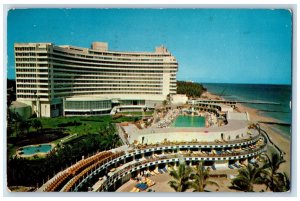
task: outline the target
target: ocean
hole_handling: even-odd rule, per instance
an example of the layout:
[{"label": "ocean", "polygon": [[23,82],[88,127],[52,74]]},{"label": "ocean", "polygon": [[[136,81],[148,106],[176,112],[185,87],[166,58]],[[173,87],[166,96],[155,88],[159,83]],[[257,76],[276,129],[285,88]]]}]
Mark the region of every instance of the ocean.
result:
[{"label": "ocean", "polygon": [[[257,84],[221,84],[203,83],[203,86],[210,92],[214,94],[218,95],[227,100],[252,101],[260,101],[273,102],[280,103],[280,105],[256,104],[250,104],[244,103],[245,106],[257,109],[260,114],[264,116],[271,117],[281,122],[290,123],[292,122],[292,118],[290,106],[290,102],[292,99],[292,89],[291,85],[279,85]],[[291,136],[290,126],[285,126],[273,125],[274,129],[279,129],[284,135]]]}]

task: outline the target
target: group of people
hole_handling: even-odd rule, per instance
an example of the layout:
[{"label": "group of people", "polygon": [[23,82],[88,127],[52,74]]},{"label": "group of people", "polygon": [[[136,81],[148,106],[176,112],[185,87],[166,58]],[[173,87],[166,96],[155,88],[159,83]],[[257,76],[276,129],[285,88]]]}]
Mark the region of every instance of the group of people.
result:
[{"label": "group of people", "polygon": [[165,128],[170,126],[174,119],[178,116],[179,112],[179,110],[177,109],[173,109],[175,110],[169,110],[163,119],[158,122],[157,127],[158,128]]}]

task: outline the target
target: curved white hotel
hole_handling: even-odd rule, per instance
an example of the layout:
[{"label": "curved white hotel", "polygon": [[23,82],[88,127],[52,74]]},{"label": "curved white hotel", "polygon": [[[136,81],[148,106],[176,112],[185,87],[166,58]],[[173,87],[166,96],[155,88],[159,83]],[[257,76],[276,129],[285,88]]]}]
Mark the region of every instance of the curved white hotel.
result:
[{"label": "curved white hotel", "polygon": [[153,107],[155,103],[165,100],[168,94],[176,94],[176,76],[178,65],[176,58],[163,46],[156,48],[155,52],[128,52],[112,51],[108,50],[108,44],[101,42],[93,42],[91,49],[69,46],[57,46],[51,43],[15,43],[16,86],[17,88],[17,101],[22,102],[31,106],[33,111],[39,116],[46,117],[52,117],[62,115],[93,115],[110,113],[114,106],[119,105],[124,107],[131,106],[134,108]]}]

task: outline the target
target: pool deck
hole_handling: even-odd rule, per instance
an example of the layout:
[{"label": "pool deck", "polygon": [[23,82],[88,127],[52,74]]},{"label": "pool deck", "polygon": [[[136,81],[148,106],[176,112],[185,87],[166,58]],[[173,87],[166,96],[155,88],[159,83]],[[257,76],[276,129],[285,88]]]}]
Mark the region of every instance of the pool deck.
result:
[{"label": "pool deck", "polygon": [[127,126],[123,126],[124,130],[129,134],[134,134],[132,135],[139,134],[149,134],[162,133],[181,132],[215,132],[230,131],[239,129],[247,127],[249,122],[248,121],[238,120],[231,120],[228,124],[218,127],[211,127],[207,128],[203,127],[177,127],[157,128],[152,128],[138,129],[134,124],[130,124]]},{"label": "pool deck", "polygon": [[[135,140],[139,140],[140,137],[144,135],[155,135],[177,133],[175,134],[179,137],[178,135],[185,135],[188,133],[197,133],[197,135],[200,135],[207,136],[207,140],[209,140],[209,136],[206,134],[213,133],[224,132],[236,131],[242,129],[247,129],[248,127],[249,121],[239,120],[229,120],[228,124],[218,127],[211,127],[207,128],[203,127],[177,127],[157,128],[153,128],[153,127],[142,129],[137,128],[135,124],[130,124],[127,126],[123,126],[124,130],[128,134],[129,138],[128,139],[129,143],[134,143]],[[247,138],[250,136],[243,136]]]}]

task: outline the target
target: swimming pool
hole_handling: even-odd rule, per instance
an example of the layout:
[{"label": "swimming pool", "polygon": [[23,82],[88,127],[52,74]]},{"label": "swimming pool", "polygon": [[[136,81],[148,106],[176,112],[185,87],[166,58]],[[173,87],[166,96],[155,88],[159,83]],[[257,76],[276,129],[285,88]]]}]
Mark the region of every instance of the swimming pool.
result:
[{"label": "swimming pool", "polygon": [[41,153],[45,153],[49,152],[52,148],[53,147],[49,144],[43,144],[39,145],[33,145],[22,147],[18,150],[22,153],[18,153],[21,155],[31,155]]},{"label": "swimming pool", "polygon": [[197,116],[178,116],[172,124],[171,127],[205,127],[205,117]]}]

